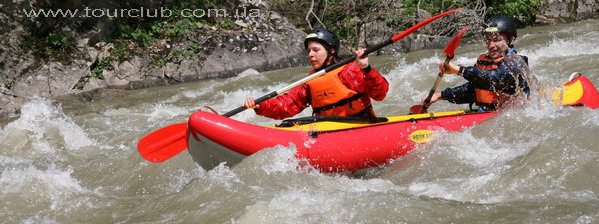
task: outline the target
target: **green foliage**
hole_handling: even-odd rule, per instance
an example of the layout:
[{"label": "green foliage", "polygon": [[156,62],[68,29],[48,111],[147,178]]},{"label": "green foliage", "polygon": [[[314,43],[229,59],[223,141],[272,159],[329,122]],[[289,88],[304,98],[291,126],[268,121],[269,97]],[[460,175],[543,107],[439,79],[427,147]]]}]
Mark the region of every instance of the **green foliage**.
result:
[{"label": "green foliage", "polygon": [[198,25],[190,20],[192,19],[185,18],[187,19],[180,20],[176,22],[169,27],[165,30],[165,34],[168,36],[173,36],[184,35],[188,33],[194,26]]},{"label": "green foliage", "polygon": [[195,22],[194,23],[194,24],[196,28],[200,29],[204,26],[202,22],[197,21]]},{"label": "green foliage", "polygon": [[37,45],[40,40],[37,38],[36,38],[31,35],[27,35],[23,37],[22,38],[19,43],[18,46],[23,49],[30,49],[34,48]]},{"label": "green foliage", "polygon": [[141,29],[137,29],[136,31],[131,34],[132,38],[138,42],[141,46],[146,47],[151,46],[154,42],[154,38],[151,33],[150,33],[145,30]]},{"label": "green foliage", "polygon": [[155,41],[155,38],[163,31],[162,23],[158,21],[148,22],[143,23],[139,24],[135,23],[131,24],[128,23],[129,21],[123,19],[118,22],[116,30],[114,36],[118,39],[133,40],[141,46],[146,47],[153,45]]},{"label": "green foliage", "polygon": [[464,5],[465,1],[461,0],[407,0],[404,2],[404,6],[407,12],[413,13],[414,16],[418,13],[417,10],[418,9],[424,10],[432,14],[432,15],[440,13],[452,8],[456,8]]},{"label": "green foliage", "polygon": [[198,44],[195,43],[191,44],[191,45],[189,49],[191,51],[194,53],[195,53],[199,52],[200,48],[200,46]]},{"label": "green foliage", "polygon": [[68,46],[69,40],[68,33],[64,31],[58,31],[56,32],[51,32],[44,40],[51,48],[56,49],[60,49],[65,50]]},{"label": "green foliage", "polygon": [[181,49],[176,48],[174,49],[163,57],[158,59],[158,60],[151,62],[151,66],[152,65],[159,67],[164,67],[168,62],[173,60],[173,59],[178,57],[181,55],[182,51]]},{"label": "green foliage", "polygon": [[10,89],[14,86],[15,82],[15,79],[10,79],[12,80],[6,80],[4,83],[5,88]]},{"label": "green foliage", "polygon": [[189,48],[185,50],[177,48],[175,48],[170,52],[164,56],[152,62],[151,65],[159,67],[164,67],[169,62],[175,62],[175,64],[179,64],[180,62],[181,57],[190,57],[194,54],[200,51],[200,47],[198,44],[194,43],[192,44],[191,44]]},{"label": "green foliage", "polygon": [[[194,9],[201,9],[205,10],[218,7],[218,1],[214,0],[190,0],[186,1],[181,1],[176,4],[172,9],[174,15],[180,15],[184,14],[186,15],[184,20],[187,20],[193,23],[197,28],[201,28],[203,25],[203,23],[207,23],[214,24],[213,18],[207,16],[201,17],[195,17],[187,10]],[[165,19],[171,23],[179,18],[176,17],[173,17]],[[222,8],[222,3],[219,3],[221,6]]]},{"label": "green foliage", "polygon": [[87,82],[83,82],[80,80],[73,88],[73,89],[82,90],[84,87],[86,83]]},{"label": "green foliage", "polygon": [[[360,29],[364,28],[364,24],[378,20],[384,22],[393,29],[402,30],[414,25],[418,15],[418,9],[423,10],[433,15],[455,8],[472,6],[475,1],[463,0],[415,0],[393,1],[367,0],[339,0],[315,1],[312,10],[313,14],[308,15],[309,22],[306,21],[306,16],[311,6],[312,1],[267,0],[273,10],[278,12],[297,27],[305,31],[309,31],[310,25],[314,28],[321,27],[326,27],[337,33],[345,46],[350,46],[358,44],[356,40]],[[484,0],[488,11],[486,17],[498,15],[505,15],[513,17],[520,21],[519,27],[534,24],[534,17],[540,6],[541,0]],[[401,10],[390,4],[401,4]]]},{"label": "green foliage", "polygon": [[74,45],[73,40],[66,31],[55,31],[44,34],[39,34],[37,35],[31,32],[24,36],[19,43],[18,46],[23,49],[27,49],[32,51],[36,56],[46,59],[52,57],[56,57],[65,53]]},{"label": "green foliage", "polygon": [[98,63],[99,64],[95,66],[90,73],[87,73],[87,74],[83,76],[86,77],[102,79],[104,78],[102,74],[102,73],[112,62],[113,61],[109,59],[105,59]]},{"label": "green foliage", "polygon": [[155,36],[154,30],[157,30],[157,26],[154,25],[156,24],[152,24],[151,29],[142,28],[138,28],[132,33],[131,34],[131,38],[136,41],[143,47],[147,47],[153,45],[155,41],[154,38],[154,34]]},{"label": "green foliage", "polygon": [[519,22],[519,27],[523,27],[526,25],[534,23],[535,17],[535,13],[539,8],[541,4],[541,0],[486,0],[487,7],[491,7],[495,10],[490,11],[489,16],[503,15],[510,16],[516,18]]},{"label": "green foliage", "polygon": [[[354,45],[357,43],[358,31],[358,26],[361,25],[361,20],[358,20],[360,15],[362,15],[362,10],[369,8],[365,6],[362,8],[356,8],[356,4],[347,4],[340,0],[333,0],[328,4],[326,5],[321,2],[314,6],[316,15],[322,15],[319,23],[315,17],[311,17],[311,23],[317,27],[321,27],[320,21],[328,28],[336,33],[344,45]],[[306,8],[309,8],[309,4]]]},{"label": "green foliage", "polygon": [[151,65],[158,67],[164,67],[166,64],[170,59],[170,57],[166,56],[168,57],[161,58],[157,60],[152,62]]},{"label": "green foliage", "polygon": [[112,53],[112,57],[113,57],[116,59],[123,59],[127,54],[129,50],[127,45],[123,42],[118,40],[113,42],[115,49]]},{"label": "green foliage", "polygon": [[[130,18],[120,18],[117,22],[117,27],[112,37],[116,39],[132,40],[143,48],[151,46],[156,42],[156,39],[165,38],[175,38],[186,35],[194,29],[200,29],[206,24],[214,23],[211,17],[192,17],[184,18],[176,15],[181,15],[183,10],[196,9],[206,9],[216,7],[217,0],[190,0],[186,1],[180,1],[170,8],[172,16],[168,17],[148,19]],[[230,20],[224,22],[223,27],[231,28],[233,24]]]},{"label": "green foliage", "polygon": [[92,66],[92,68],[90,72],[86,73],[80,78],[78,82],[73,88],[74,89],[82,90],[87,82],[92,78],[100,79],[104,79],[103,74],[102,76],[103,71],[111,65],[113,60],[112,58],[108,58],[99,62],[94,66]]},{"label": "green foliage", "polygon": [[114,35],[116,38],[120,38],[127,39],[131,38],[131,34],[133,31],[133,30],[129,24],[124,20],[119,20],[117,24],[116,29],[114,33]]},{"label": "green foliage", "polygon": [[226,18],[218,25],[222,28],[227,30],[235,28],[236,25],[230,20],[232,19]]},{"label": "green foliage", "polygon": [[211,7],[215,7],[219,1],[215,0],[188,0],[186,1],[181,1],[177,4],[179,4],[177,8],[181,9],[186,8],[201,8],[203,9]]}]

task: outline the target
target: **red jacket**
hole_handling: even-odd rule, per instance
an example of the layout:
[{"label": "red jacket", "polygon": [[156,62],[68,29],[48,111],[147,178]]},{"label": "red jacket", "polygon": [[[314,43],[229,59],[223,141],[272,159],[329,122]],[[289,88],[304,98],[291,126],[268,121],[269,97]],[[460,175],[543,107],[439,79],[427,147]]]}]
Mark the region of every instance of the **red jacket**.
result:
[{"label": "red jacket", "polygon": [[[259,108],[254,109],[257,114],[267,117],[277,119],[282,119],[294,116],[308,107],[311,101],[310,91],[308,85],[304,83],[277,97],[270,99],[259,104]],[[344,69],[339,73],[339,77],[342,83],[350,89],[360,93],[364,93],[365,102],[370,103],[370,98],[379,101],[383,100],[387,93],[389,85],[386,79],[378,73],[375,69],[371,69],[367,74],[352,62],[346,65]]]}]

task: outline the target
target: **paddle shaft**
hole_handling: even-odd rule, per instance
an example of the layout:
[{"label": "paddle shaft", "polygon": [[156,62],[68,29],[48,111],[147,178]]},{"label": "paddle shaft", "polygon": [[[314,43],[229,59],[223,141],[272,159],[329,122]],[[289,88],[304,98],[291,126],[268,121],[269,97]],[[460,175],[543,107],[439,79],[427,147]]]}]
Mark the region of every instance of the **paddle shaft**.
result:
[{"label": "paddle shaft", "polygon": [[[428,96],[427,97],[424,101],[423,105],[420,109],[418,113],[422,113],[428,109],[428,108],[431,104],[431,99],[439,85],[441,81],[444,74],[445,73],[439,72],[437,77],[435,81],[433,86],[429,92]],[[445,69],[446,69],[448,64],[452,58],[448,57],[446,57],[444,64]]]},{"label": "paddle shaft", "polygon": [[[328,72],[338,68],[351,62],[356,60],[356,54],[354,56],[328,66],[321,70],[313,74],[291,84],[279,90],[274,91],[256,99],[254,104],[260,104],[260,103],[284,93],[295,87],[307,82]],[[421,22],[410,28],[394,36],[371,47],[366,49],[362,57],[366,57],[367,55],[395,42],[399,40],[425,25],[443,16],[461,9],[462,8],[457,8],[437,15]],[[241,106],[223,114],[223,116],[228,117],[232,116],[243,111],[248,108]]]}]

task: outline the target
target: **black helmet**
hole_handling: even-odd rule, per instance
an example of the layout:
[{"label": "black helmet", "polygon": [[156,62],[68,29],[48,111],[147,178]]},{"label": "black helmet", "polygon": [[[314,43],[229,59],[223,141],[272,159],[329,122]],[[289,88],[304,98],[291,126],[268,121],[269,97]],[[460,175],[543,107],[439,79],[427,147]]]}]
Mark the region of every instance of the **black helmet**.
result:
[{"label": "black helmet", "polygon": [[339,50],[340,43],[335,33],[323,28],[319,28],[314,30],[313,30],[305,37],[304,44],[305,49],[309,48],[308,47],[308,42],[311,41],[316,41],[327,46],[332,49],[335,49],[335,54],[337,54]]},{"label": "black helmet", "polygon": [[515,39],[517,36],[517,32],[514,20],[512,18],[505,16],[497,16],[492,18],[484,25],[486,25],[484,31],[486,33],[495,32],[506,33],[512,35]]}]

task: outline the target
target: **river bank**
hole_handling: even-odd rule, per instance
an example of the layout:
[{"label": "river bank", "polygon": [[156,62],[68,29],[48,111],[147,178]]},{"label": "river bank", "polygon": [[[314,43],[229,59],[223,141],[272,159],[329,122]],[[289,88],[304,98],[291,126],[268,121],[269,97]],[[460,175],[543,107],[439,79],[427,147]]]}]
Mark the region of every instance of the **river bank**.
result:
[{"label": "river bank", "polygon": [[[285,12],[262,1],[236,1],[218,6],[229,12],[235,12],[233,16],[223,16],[210,21],[181,20],[157,23],[146,29],[126,27],[111,18],[33,18],[25,13],[41,9],[78,9],[84,7],[76,1],[65,1],[61,3],[14,1],[2,5],[0,12],[0,52],[0,67],[2,71],[0,78],[0,116],[13,116],[17,114],[21,106],[35,96],[65,101],[79,100],[86,101],[115,98],[126,94],[126,90],[211,78],[231,77],[249,68],[264,71],[306,64],[302,43],[305,32],[289,21]],[[451,38],[434,34],[442,25],[450,22],[459,26],[480,22],[481,13],[474,7],[445,18],[444,22],[430,24],[412,35],[378,53],[388,54],[441,47]],[[598,5],[592,2],[566,1],[545,1],[546,5],[537,17],[542,24],[553,24],[596,17]],[[396,31],[380,18],[371,18],[360,22],[359,34],[355,41],[360,46],[368,47],[380,42]],[[430,13],[419,9],[415,17],[407,19],[419,20],[430,17]],[[157,7],[156,3],[145,3],[140,1],[127,7]],[[41,41],[36,40],[32,27],[47,33]],[[112,34],[119,32],[130,39],[120,37],[113,41],[106,41]],[[403,7],[402,1],[397,1],[389,10],[402,11]],[[122,6],[118,1],[109,1],[108,5]],[[351,46],[347,39],[343,45]],[[344,54],[348,55],[348,50],[344,49]]]}]

